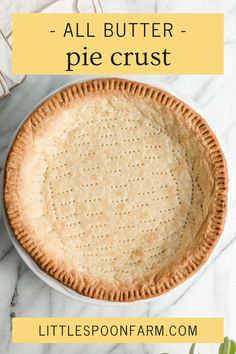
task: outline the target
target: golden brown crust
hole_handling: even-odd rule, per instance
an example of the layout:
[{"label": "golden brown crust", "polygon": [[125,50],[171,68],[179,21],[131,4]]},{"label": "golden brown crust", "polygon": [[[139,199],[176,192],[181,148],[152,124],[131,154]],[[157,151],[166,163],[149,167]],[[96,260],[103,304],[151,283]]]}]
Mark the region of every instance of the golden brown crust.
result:
[{"label": "golden brown crust", "polygon": [[[208,258],[219,238],[223,229],[227,206],[227,190],[228,184],[226,163],[223,153],[215,136],[204,120],[186,104],[162,90],[140,83],[119,79],[101,79],[90,81],[80,84],[75,84],[56,94],[43,103],[27,120],[23,125],[17,135],[6,161],[4,193],[5,206],[10,224],[17,239],[20,243],[43,270],[67,286],[84,295],[103,300],[118,301],[131,301],[158,296],[170,290],[188,278],[200,268]],[[17,191],[19,172],[23,158],[27,150],[27,145],[32,137],[32,132],[39,129],[41,122],[45,120],[47,116],[71,104],[78,99],[90,94],[96,95],[104,91],[115,92],[120,91],[124,93],[141,96],[160,103],[176,114],[180,114],[186,120],[186,124],[189,128],[193,129],[208,151],[214,171],[215,181],[215,197],[211,204],[209,221],[204,235],[198,243],[178,266],[165,272],[161,278],[153,276],[147,280],[143,279],[128,287],[111,286],[88,275],[77,272],[65,265],[57,263],[44,251],[42,246],[34,242],[31,231],[22,218],[21,207]]]}]

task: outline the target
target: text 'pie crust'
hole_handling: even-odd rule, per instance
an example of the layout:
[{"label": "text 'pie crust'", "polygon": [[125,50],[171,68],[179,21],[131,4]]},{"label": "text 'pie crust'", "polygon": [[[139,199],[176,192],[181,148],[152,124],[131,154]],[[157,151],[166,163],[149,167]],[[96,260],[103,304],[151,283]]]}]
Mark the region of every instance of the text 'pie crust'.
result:
[{"label": "text 'pie crust'", "polygon": [[67,286],[84,295],[98,299],[114,301],[131,301],[158,296],[178,285],[199,269],[209,256],[223,229],[227,203],[227,170],[223,153],[215,136],[202,118],[182,101],[159,89],[140,83],[111,78],[94,80],[72,85],[51,97],[32,114],[21,127],[10,150],[6,164],[4,193],[5,205],[9,221],[16,237],[19,242],[43,270]]}]

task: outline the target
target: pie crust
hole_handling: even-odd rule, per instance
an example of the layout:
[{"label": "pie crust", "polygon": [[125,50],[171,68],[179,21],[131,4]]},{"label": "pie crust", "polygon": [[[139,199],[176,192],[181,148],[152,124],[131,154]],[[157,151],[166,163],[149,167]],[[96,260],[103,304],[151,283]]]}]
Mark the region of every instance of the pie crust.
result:
[{"label": "pie crust", "polygon": [[9,222],[18,241],[44,271],[65,285],[84,295],[98,299],[114,301],[131,301],[158,296],[168,291],[184,281],[199,269],[211,253],[223,230],[227,205],[227,170],[224,155],[215,136],[203,119],[187,105],[163,90],[140,83],[121,79],[111,78],[89,81],[73,85],[54,95],[36,109],[21,127],[17,134],[8,156],[5,168],[4,199]]}]

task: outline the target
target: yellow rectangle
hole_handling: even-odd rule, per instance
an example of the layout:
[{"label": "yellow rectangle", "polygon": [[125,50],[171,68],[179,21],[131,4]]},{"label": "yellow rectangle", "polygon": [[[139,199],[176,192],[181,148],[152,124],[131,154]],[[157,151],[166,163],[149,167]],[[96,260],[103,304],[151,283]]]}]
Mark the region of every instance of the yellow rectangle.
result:
[{"label": "yellow rectangle", "polygon": [[153,14],[135,14],[124,14],[13,14],[13,74],[163,74],[224,74],[224,14]]},{"label": "yellow rectangle", "polygon": [[224,332],[224,322],[223,318],[13,318],[12,323],[12,335],[13,343],[218,343],[223,342]]}]

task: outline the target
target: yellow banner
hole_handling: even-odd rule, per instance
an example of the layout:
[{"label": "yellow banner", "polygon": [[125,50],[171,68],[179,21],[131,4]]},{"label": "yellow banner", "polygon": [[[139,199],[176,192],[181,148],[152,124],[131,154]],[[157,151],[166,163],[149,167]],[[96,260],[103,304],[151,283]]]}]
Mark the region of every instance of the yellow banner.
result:
[{"label": "yellow banner", "polygon": [[224,332],[224,323],[223,318],[12,318],[12,335],[13,343],[218,343],[223,342]]},{"label": "yellow banner", "polygon": [[148,74],[224,74],[224,14],[130,14],[13,14],[13,74]]}]

